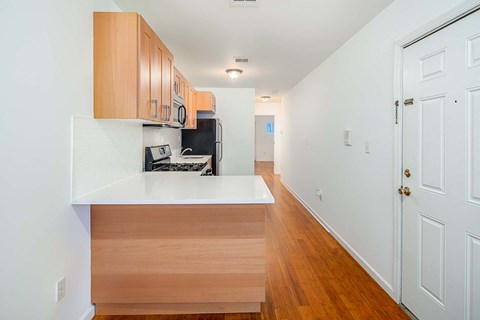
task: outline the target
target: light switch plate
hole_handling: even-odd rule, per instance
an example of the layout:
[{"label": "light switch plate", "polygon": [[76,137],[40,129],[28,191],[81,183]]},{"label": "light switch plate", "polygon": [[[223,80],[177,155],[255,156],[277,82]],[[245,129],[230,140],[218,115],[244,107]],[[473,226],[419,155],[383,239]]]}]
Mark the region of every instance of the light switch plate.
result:
[{"label": "light switch plate", "polygon": [[365,142],[365,153],[370,154],[370,144],[369,142]]},{"label": "light switch plate", "polygon": [[344,134],[344,144],[348,146],[351,146],[352,144],[352,130],[350,129],[345,129]]}]

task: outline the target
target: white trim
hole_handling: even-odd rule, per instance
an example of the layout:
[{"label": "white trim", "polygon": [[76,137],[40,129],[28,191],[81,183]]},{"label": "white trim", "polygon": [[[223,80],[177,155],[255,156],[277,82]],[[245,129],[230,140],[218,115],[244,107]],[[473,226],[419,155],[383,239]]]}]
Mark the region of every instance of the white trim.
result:
[{"label": "white trim", "polygon": [[92,305],[80,316],[79,320],[92,320],[95,315],[95,307],[96,306]]},{"label": "white trim", "polygon": [[283,179],[280,179],[281,183],[307,210],[319,223],[322,227],[334,237],[339,243],[363,268],[387,293],[391,298],[395,300],[393,287],[362,257],[359,253],[354,250],[352,246],[346,241],[327,223],[322,219],[318,213],[317,213],[303,201],[303,199],[290,188]]},{"label": "white trim", "polygon": [[[396,42],[394,46],[394,101],[399,101],[398,124],[394,124],[394,144],[393,148],[394,156],[394,191],[403,183],[403,163],[402,156],[403,134],[402,130],[403,126],[403,121],[402,114],[404,97],[403,96],[403,52],[404,48],[453,23],[473,12],[480,9],[480,0],[468,0],[459,5]],[[393,192],[394,213],[394,268],[393,273],[394,277],[393,288],[394,293],[393,297],[395,301],[401,302],[402,262],[402,202],[396,191]]]},{"label": "white trim", "polygon": [[468,0],[457,6],[448,11],[442,15],[401,39],[394,44],[399,47],[404,48],[451,24],[480,8],[480,0]]},{"label": "white trim", "polygon": [[392,190],[394,190],[393,195],[393,209],[394,217],[393,221],[394,235],[393,252],[394,256],[393,265],[393,279],[394,299],[397,303],[401,302],[401,270],[402,243],[401,239],[402,231],[402,199],[396,191],[403,183],[403,151],[402,153],[403,138],[403,75],[402,71],[403,67],[403,48],[395,45],[394,52],[394,100],[399,102],[397,124],[394,123],[393,159],[394,163],[393,178],[394,184]]}]

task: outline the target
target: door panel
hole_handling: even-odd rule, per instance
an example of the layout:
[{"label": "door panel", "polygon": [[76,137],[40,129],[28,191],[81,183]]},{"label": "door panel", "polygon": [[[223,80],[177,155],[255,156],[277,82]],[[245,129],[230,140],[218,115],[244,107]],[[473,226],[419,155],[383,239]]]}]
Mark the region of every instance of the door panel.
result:
[{"label": "door panel", "polygon": [[480,65],[480,34],[477,34],[467,39],[467,66],[468,68],[478,66]]},{"label": "door panel", "polygon": [[419,126],[420,142],[419,150],[421,151],[420,158],[420,184],[423,189],[444,194],[445,190],[445,100],[445,96],[438,96],[432,98],[422,99],[419,104],[420,112]]},{"label": "door panel", "polygon": [[410,188],[410,196],[402,195],[402,303],[421,320],[480,319],[480,147],[480,65],[479,61],[480,15],[478,11],[414,44],[404,50],[404,99],[413,98],[413,105],[403,106],[403,170],[410,169],[410,177],[403,176],[403,186]]},{"label": "door panel", "polygon": [[419,287],[425,294],[429,296],[441,306],[444,307],[445,301],[445,224],[441,222],[420,214],[419,217],[419,259]]},{"label": "door panel", "polygon": [[470,234],[467,234],[467,250],[466,255],[467,259],[466,270],[466,319],[480,319],[480,247],[480,238],[474,236]]},{"label": "door panel", "polygon": [[421,81],[427,81],[445,75],[446,71],[446,49],[441,50],[430,54],[420,59],[420,73]]},{"label": "door panel", "polygon": [[467,105],[467,156],[468,165],[467,170],[468,201],[473,204],[480,205],[480,145],[479,141],[480,137],[480,87],[479,87],[468,90]]}]

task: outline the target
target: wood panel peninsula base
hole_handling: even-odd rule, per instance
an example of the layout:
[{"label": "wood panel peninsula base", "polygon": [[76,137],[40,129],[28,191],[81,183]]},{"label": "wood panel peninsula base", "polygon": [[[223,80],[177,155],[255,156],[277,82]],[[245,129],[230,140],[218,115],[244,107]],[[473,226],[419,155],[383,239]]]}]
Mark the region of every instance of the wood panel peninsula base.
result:
[{"label": "wood panel peninsula base", "polygon": [[265,204],[240,204],[184,205],[144,204],[127,205],[91,205],[92,263],[92,302],[96,304],[96,314],[103,315],[227,313],[237,313],[260,312],[260,304],[265,301],[266,270],[265,265]]}]

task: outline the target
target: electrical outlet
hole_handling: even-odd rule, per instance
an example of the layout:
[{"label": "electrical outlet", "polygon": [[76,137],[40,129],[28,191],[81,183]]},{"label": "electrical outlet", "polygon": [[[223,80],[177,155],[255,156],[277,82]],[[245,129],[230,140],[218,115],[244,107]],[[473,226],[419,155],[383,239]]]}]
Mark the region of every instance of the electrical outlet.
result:
[{"label": "electrical outlet", "polygon": [[63,277],[57,282],[56,289],[56,301],[57,303],[62,299],[64,298],[66,292],[65,291],[65,277]]},{"label": "electrical outlet", "polygon": [[316,191],[316,195],[317,195],[320,201],[324,200],[323,199],[323,194],[322,190],[318,189]]}]

